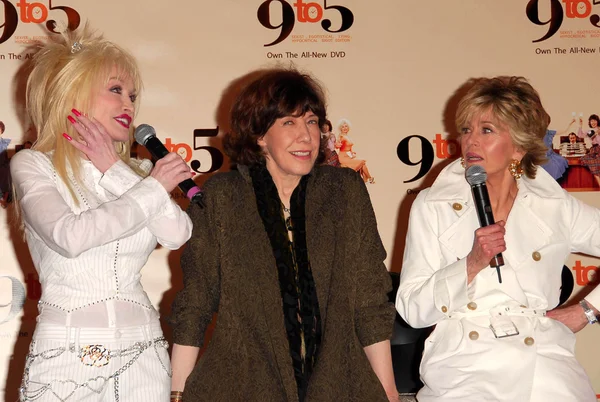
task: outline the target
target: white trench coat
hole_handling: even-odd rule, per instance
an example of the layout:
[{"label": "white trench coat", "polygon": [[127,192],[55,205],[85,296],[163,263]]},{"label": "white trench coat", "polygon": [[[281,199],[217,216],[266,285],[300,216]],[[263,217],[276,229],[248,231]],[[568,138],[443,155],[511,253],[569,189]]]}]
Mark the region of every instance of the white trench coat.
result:
[{"label": "white trench coat", "polygon": [[[437,326],[426,342],[420,369],[425,386],[417,395],[419,402],[435,401],[586,402],[596,402],[596,397],[586,374],[574,356],[575,336],[564,324],[544,316],[545,312],[554,308],[559,302],[562,268],[571,252],[581,252],[600,257],[600,211],[579,201],[564,191],[550,175],[540,167],[534,180],[523,177],[518,180],[519,190],[505,227],[506,250],[503,254],[505,264],[501,269],[503,283],[499,284],[496,269],[485,268],[467,286],[466,257],[472,248],[475,231],[479,226],[470,188],[464,177],[464,170],[457,160],[442,171],[432,187],[419,193],[411,209],[406,245],[396,306],[401,316],[413,327]],[[518,329],[518,335],[497,339],[489,326],[491,315],[507,315]],[[600,307],[600,289],[596,289],[585,298],[596,307]]]}]

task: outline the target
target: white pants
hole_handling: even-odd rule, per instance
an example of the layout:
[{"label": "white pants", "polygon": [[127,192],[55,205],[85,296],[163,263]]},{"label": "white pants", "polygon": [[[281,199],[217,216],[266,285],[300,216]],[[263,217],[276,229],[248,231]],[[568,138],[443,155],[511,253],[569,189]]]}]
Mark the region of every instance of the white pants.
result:
[{"label": "white pants", "polygon": [[162,332],[157,319],[149,324],[141,326],[118,328],[82,328],[68,327],[39,323],[35,331],[27,359],[21,392],[21,401],[51,402],[66,401],[94,401],[127,402],[131,401],[154,402],[164,402],[169,400],[171,371],[166,341],[162,337]]}]

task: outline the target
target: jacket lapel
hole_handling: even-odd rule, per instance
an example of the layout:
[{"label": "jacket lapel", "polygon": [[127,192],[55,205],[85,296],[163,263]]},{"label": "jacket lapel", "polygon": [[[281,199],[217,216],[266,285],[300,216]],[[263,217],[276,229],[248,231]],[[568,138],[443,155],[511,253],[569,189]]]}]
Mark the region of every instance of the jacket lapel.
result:
[{"label": "jacket lapel", "polygon": [[[553,232],[538,215],[543,208],[537,201],[551,202],[564,196],[562,191],[556,182],[540,167],[534,180],[524,177],[519,180],[519,191],[507,220],[505,239],[507,243],[507,250],[503,255],[506,261],[516,270],[527,258],[531,258],[532,253],[547,244]],[[470,252],[473,242],[473,233],[480,226],[469,187],[464,178],[464,170],[460,167],[459,162],[455,161],[444,169],[432,187],[426,198],[426,202],[440,202],[447,203],[449,207],[442,209],[447,212],[450,224],[439,236],[440,243],[458,258],[463,258]]]},{"label": "jacket lapel", "polygon": [[317,293],[321,318],[322,333],[325,333],[328,299],[330,292],[332,268],[335,258],[334,237],[335,239],[335,227],[334,222],[328,221],[325,217],[335,215],[328,213],[327,209],[332,207],[332,202],[329,198],[329,195],[322,191],[318,191],[318,171],[315,171],[309,181],[306,196],[306,207],[305,211],[306,219],[306,238],[308,250],[308,255]]},{"label": "jacket lapel", "polygon": [[[536,209],[531,207],[530,197],[519,196],[515,202],[507,220],[505,237],[507,245],[507,249],[503,254],[505,261],[511,265],[516,271],[522,263],[531,257],[533,252],[538,250],[548,243],[552,231],[537,214]],[[447,228],[439,237],[440,243],[458,258],[463,258],[472,250],[474,232],[479,226],[476,210],[471,204],[465,202],[461,211],[448,212],[457,215],[458,219]],[[447,210],[452,210],[451,204]]]},{"label": "jacket lapel", "polygon": [[244,199],[245,207],[248,212],[240,223],[249,229],[248,233],[256,234],[246,239],[250,245],[249,250],[253,250],[253,255],[248,257],[248,261],[256,262],[256,273],[255,278],[259,296],[262,302],[262,310],[279,372],[281,376],[281,380],[287,396],[287,401],[298,401],[297,387],[292,366],[288,340],[286,335],[283,314],[283,306],[281,298],[277,268],[270,241],[256,206],[256,197],[253,190],[251,180],[246,166],[238,166],[239,171],[247,182],[247,197],[238,197]]},{"label": "jacket lapel", "polygon": [[553,233],[552,229],[538,216],[539,211],[534,200],[536,196],[528,192],[522,188],[510,212],[506,227],[506,235],[507,249],[505,253],[506,258],[511,262],[513,269],[518,270],[524,262],[532,259],[532,254],[548,244]]}]

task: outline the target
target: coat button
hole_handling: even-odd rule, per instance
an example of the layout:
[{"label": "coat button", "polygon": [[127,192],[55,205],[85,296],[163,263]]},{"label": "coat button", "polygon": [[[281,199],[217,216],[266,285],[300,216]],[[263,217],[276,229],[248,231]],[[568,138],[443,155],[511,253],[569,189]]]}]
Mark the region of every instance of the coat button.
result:
[{"label": "coat button", "polygon": [[441,310],[443,313],[447,313],[448,310],[446,306],[442,306]]},{"label": "coat button", "polygon": [[538,261],[542,260],[541,259],[541,254],[537,251],[536,251],[532,253],[532,256],[533,260]]},{"label": "coat button", "polygon": [[477,331],[471,331],[469,334],[469,338],[472,340],[477,340],[479,337],[479,335]]},{"label": "coat button", "polygon": [[524,343],[528,346],[532,346],[534,343],[535,342],[533,338],[531,337],[527,337],[524,339]]},{"label": "coat button", "polygon": [[475,302],[471,302],[467,304],[467,308],[470,310],[476,310],[477,308],[477,304]]},{"label": "coat button", "polygon": [[453,209],[457,211],[463,210],[462,209],[462,205],[459,203],[454,203],[453,205]]}]

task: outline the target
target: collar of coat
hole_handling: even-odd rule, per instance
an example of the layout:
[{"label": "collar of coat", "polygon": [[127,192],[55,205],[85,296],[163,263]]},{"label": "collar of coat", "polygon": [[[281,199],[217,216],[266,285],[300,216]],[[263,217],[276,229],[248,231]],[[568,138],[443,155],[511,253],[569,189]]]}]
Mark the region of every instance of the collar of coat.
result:
[{"label": "collar of coat", "polygon": [[[472,201],[472,196],[470,187],[466,181],[465,176],[465,169],[460,165],[460,160],[456,160],[443,169],[428,192],[425,198],[425,202],[437,202],[450,201],[454,202],[458,201],[469,205]],[[550,176],[540,165],[538,167],[535,179],[531,179],[523,175],[517,182],[519,190],[518,194],[518,198],[527,198],[531,196],[539,198],[550,199],[563,199],[567,196],[564,189],[562,189],[555,179]]]},{"label": "collar of coat", "polygon": [[[519,191],[510,213],[510,218],[506,225],[506,236],[507,249],[503,254],[506,264],[518,269],[524,262],[531,260],[532,252],[539,250],[549,243],[554,231],[547,221],[547,213],[556,209],[548,207],[548,203],[553,204],[562,202],[569,196],[543,168],[538,167],[535,179],[530,179],[525,176],[518,180]],[[455,215],[457,219],[449,223],[446,227],[440,228],[439,241],[446,249],[455,254],[458,259],[463,258],[470,252],[473,241],[473,232],[478,226],[476,212],[472,198],[471,189],[464,176],[465,171],[459,161],[455,161],[442,170],[432,187],[424,195],[424,203],[432,205],[441,206],[445,204],[443,211]],[[510,294],[516,300],[525,300],[519,290]],[[503,281],[509,281],[509,273],[505,272],[503,276]]]}]

